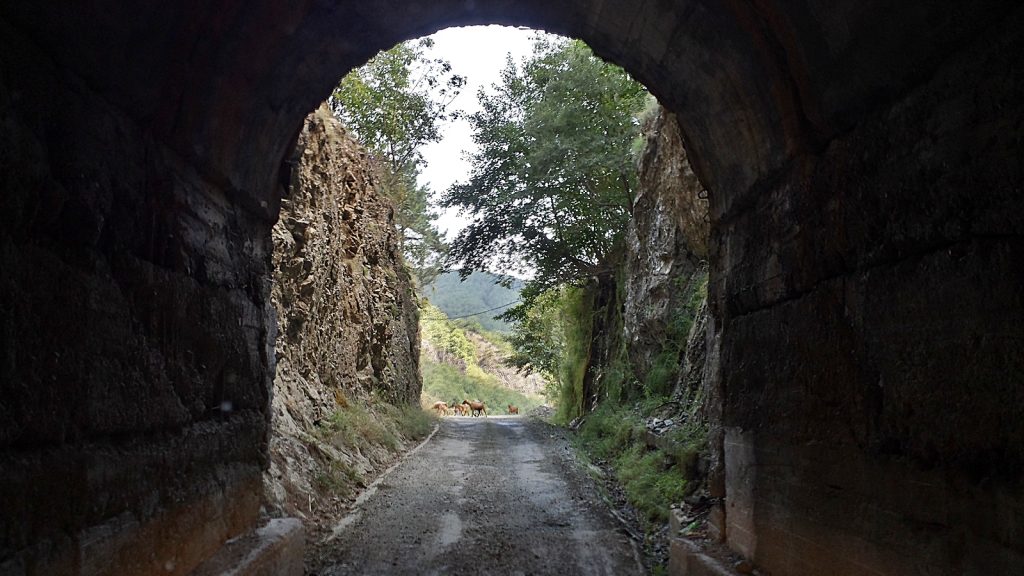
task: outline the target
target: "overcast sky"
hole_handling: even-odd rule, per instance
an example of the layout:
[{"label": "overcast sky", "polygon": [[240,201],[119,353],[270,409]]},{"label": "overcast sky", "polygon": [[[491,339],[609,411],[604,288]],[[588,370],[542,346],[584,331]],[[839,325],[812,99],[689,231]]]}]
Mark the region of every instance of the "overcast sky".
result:
[{"label": "overcast sky", "polygon": [[[436,43],[428,55],[445,59],[451,63],[454,72],[467,78],[467,84],[452,105],[468,114],[478,110],[476,94],[479,87],[488,87],[497,82],[509,52],[517,63],[531,51],[535,31],[515,28],[494,26],[477,26],[442,30],[431,36]],[[441,142],[426,146],[423,152],[428,164],[421,174],[420,183],[429,185],[435,193],[444,191],[453,183],[467,180],[469,165],[463,158],[463,152],[472,148],[471,130],[466,120],[446,124],[442,129],[443,138]],[[447,231],[449,240],[465,225],[466,219],[458,216],[453,209],[438,220],[439,229]]]}]

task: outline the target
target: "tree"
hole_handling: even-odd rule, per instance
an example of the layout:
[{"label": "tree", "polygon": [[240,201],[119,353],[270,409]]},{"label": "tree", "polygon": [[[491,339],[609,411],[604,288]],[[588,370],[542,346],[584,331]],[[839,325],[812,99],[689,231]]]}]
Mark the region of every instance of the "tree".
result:
[{"label": "tree", "polygon": [[371,152],[373,157],[383,165],[381,191],[394,201],[396,209],[395,219],[404,253],[422,282],[427,282],[439,272],[441,259],[446,247],[434,223],[438,216],[428,208],[429,190],[415,183],[424,163],[421,151],[423,145],[440,140],[440,124],[458,117],[459,113],[449,108],[465,83],[464,77],[452,73],[451,65],[443,59],[430,59],[426,53],[433,44],[430,38],[412,42],[405,42],[377,55],[362,67],[348,74],[334,91],[329,101],[332,110]]},{"label": "tree", "polygon": [[614,271],[610,257],[625,228],[632,206],[637,177],[631,146],[640,133],[637,116],[647,104],[648,94],[621,69],[597,59],[583,42],[538,40],[533,54],[518,67],[510,57],[492,93],[479,91],[481,110],[469,117],[478,151],[470,155],[471,171],[470,179],[447,190],[441,204],[459,207],[474,219],[451,244],[449,263],[460,268],[463,274],[490,268],[535,273],[523,291],[524,304],[505,316],[522,319],[531,302],[545,290],[564,283],[579,283]]}]

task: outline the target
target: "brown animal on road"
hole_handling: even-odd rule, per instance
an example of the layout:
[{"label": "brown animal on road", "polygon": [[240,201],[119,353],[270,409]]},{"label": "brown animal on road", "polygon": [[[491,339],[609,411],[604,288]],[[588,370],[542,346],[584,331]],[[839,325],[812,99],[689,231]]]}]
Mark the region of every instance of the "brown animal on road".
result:
[{"label": "brown animal on road", "polygon": [[462,416],[466,416],[469,412],[469,408],[467,406],[460,404],[454,403],[450,405],[450,408]]},{"label": "brown animal on road", "polygon": [[448,407],[446,402],[442,401],[438,401],[433,404],[431,408],[436,411],[437,411],[439,416],[443,416],[448,414]]},{"label": "brown animal on road", "polygon": [[508,414],[513,414],[518,415],[519,413],[519,408],[516,406],[510,404],[509,406],[508,404]]},{"label": "brown animal on road", "polygon": [[486,407],[484,403],[479,401],[474,401],[464,400],[461,404],[466,406],[470,409],[473,414],[473,416],[477,416],[482,413],[485,417],[487,416]]}]

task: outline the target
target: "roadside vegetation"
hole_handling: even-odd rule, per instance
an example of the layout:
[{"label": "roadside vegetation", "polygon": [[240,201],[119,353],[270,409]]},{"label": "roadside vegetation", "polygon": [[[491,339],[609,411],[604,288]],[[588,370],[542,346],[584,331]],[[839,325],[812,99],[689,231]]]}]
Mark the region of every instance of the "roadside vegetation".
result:
[{"label": "roadside vegetation", "polygon": [[[336,409],[319,426],[318,434],[321,441],[346,454],[358,454],[373,462],[377,468],[412,445],[427,437],[433,428],[436,418],[418,406],[396,406],[387,402],[365,403],[361,401],[350,401],[339,395]],[[345,458],[328,459],[326,467],[313,478],[319,488],[342,498],[348,498],[367,483],[357,461]]]},{"label": "roadside vegetation", "polygon": [[[504,335],[482,329],[480,321],[450,321],[441,310],[425,301],[421,307],[423,405],[472,399],[484,401],[493,413],[503,413],[509,403],[527,411],[545,400],[510,390],[481,367],[471,333],[505,350],[509,366],[544,376],[546,395],[556,407],[555,422],[577,431],[578,445],[590,460],[614,473],[630,502],[652,526],[665,521],[670,506],[699,488],[698,464],[707,436],[695,409],[699,402],[679,395],[681,365],[694,321],[706,293],[706,273],[681,280],[677,304],[660,348],[642,369],[633,365],[623,331],[625,238],[639,184],[637,161],[645,146],[641,128],[658,103],[622,70],[599,59],[581,42],[539,35],[532,54],[518,63],[508,58],[498,83],[477,94],[481,110],[467,117],[477,149],[469,154],[470,175],[441,194],[441,207],[459,209],[472,220],[447,247],[439,240],[424,190],[414,185],[420,143],[437,140],[436,124],[419,122],[425,114],[449,119],[448,105],[463,85],[444,63],[433,62],[435,79],[422,83],[410,69],[411,62],[421,60],[428,44],[408,44],[377,57],[366,74],[340,86],[333,99],[358,134],[374,139],[372,147],[397,176],[385,182],[397,204],[407,257],[426,286],[444,268],[478,281],[482,272],[507,279],[513,274],[529,278],[515,287],[519,301],[502,313]],[[672,428],[666,441],[652,447],[646,423],[653,417],[671,412],[682,424]],[[349,415],[333,434],[344,435],[349,428],[362,426],[358,416]],[[421,103],[432,90],[440,94],[437,108],[430,109]],[[483,311],[460,296],[460,315]],[[389,436],[380,430],[365,430],[369,437],[386,444]],[[386,110],[386,122],[376,119],[377,110]],[[507,303],[478,299],[490,307]]]},{"label": "roadside vegetation", "polygon": [[579,446],[594,464],[610,469],[615,475],[622,487],[630,504],[640,512],[643,519],[653,528],[668,520],[668,505],[679,502],[693,491],[699,458],[706,449],[706,430],[701,426],[684,426],[674,431],[661,448],[649,446],[646,440],[647,429],[644,425],[644,415],[653,412],[658,405],[655,397],[630,405],[619,405],[608,402],[601,405],[589,415],[576,438]]},{"label": "roadside vegetation", "polygon": [[491,414],[505,414],[509,404],[519,407],[523,413],[542,404],[544,399],[539,396],[524,394],[503,385],[496,376],[483,370],[477,362],[478,351],[467,333],[474,332],[500,349],[511,350],[503,336],[497,333],[482,330],[476,322],[450,321],[445,314],[425,300],[421,307],[421,325],[423,344],[421,356],[421,369],[423,376],[422,402],[426,407],[437,401],[458,403],[465,399],[484,401]]}]

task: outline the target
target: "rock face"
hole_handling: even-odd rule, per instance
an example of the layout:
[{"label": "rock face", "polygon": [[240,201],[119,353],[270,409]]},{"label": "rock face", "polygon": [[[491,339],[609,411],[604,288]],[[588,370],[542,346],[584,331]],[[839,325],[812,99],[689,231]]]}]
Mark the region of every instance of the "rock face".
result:
[{"label": "rock face", "polygon": [[312,481],[337,459],[365,475],[380,463],[365,455],[345,454],[319,439],[317,430],[342,404],[381,400],[400,405],[418,405],[422,385],[419,370],[419,318],[411,280],[402,261],[390,202],[375,191],[376,177],[363,151],[324,105],[306,119],[292,158],[291,187],[282,202],[280,219],[273,229],[274,280],[271,297],[280,323],[275,353],[277,362],[272,409],[271,466],[266,476],[266,496],[272,505],[289,514],[306,516],[319,491]]},{"label": "rock face", "polygon": [[707,276],[708,200],[706,192],[690,166],[675,115],[661,109],[645,123],[646,146],[639,165],[640,174],[639,185],[628,230],[624,273],[626,291],[623,316],[623,330],[631,366],[639,381],[646,381],[654,370],[670,370],[669,378],[673,381],[676,395],[692,396],[702,382],[704,370],[703,356],[706,313],[704,288]]}]

